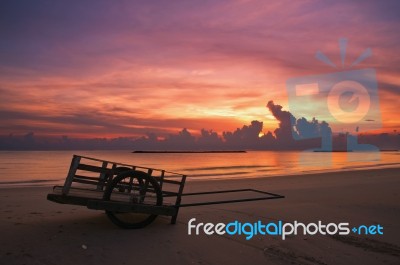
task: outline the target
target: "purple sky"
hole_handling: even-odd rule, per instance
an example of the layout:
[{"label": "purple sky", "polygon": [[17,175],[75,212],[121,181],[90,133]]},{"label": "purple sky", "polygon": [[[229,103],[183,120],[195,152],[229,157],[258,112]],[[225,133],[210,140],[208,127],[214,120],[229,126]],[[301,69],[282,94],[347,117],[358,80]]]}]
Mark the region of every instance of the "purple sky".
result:
[{"label": "purple sky", "polygon": [[400,76],[400,32],[400,1],[138,1],[2,1],[0,5],[0,134],[24,134],[30,131],[40,135],[66,135],[80,137],[140,136],[149,131],[164,135],[187,127],[192,132],[204,128],[220,132],[234,129],[255,120],[263,121],[265,130],[276,128],[277,122],[265,106],[269,99],[287,108],[286,80],[291,77],[329,73],[342,70],[332,68],[315,59],[315,52],[319,50],[340,66],[338,38],[347,37],[348,43],[345,70],[367,47],[372,49],[374,55],[358,65],[356,69],[375,68],[377,72],[381,111],[383,119],[383,130],[392,131],[400,126],[398,111]]}]

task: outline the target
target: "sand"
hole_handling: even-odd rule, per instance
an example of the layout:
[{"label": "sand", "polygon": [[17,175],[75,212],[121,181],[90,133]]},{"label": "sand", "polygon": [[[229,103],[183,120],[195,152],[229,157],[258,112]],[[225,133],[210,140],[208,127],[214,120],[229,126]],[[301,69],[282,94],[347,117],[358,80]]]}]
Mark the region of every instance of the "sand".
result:
[{"label": "sand", "polygon": [[[234,204],[206,206],[180,209],[177,225],[171,225],[167,217],[160,217],[148,227],[138,230],[124,230],[113,225],[103,212],[90,210],[84,207],[58,204],[46,200],[47,193],[51,192],[51,187],[35,187],[1,188],[0,221],[0,264],[173,264],[400,264],[400,168],[368,170],[243,180],[188,182],[184,191],[210,190],[251,187],[285,195],[285,199]],[[244,236],[192,235],[187,234],[188,221],[194,217],[200,222],[228,222],[236,220],[243,222],[254,222],[260,220],[264,222],[282,220],[286,222],[300,221],[305,222],[349,222],[353,224],[381,224],[384,228],[384,235],[364,236],[355,235],[341,236],[304,235],[290,236],[284,241],[279,237],[258,235],[247,241]]]}]

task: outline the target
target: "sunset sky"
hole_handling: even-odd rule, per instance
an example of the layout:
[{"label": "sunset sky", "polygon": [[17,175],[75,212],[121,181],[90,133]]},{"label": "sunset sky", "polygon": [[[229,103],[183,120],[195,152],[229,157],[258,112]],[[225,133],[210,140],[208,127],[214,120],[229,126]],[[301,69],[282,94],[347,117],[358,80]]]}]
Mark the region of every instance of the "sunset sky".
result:
[{"label": "sunset sky", "polygon": [[[390,132],[400,127],[399,103],[400,95],[400,1],[256,1],[2,1],[0,5],[0,135],[34,133],[38,135],[67,135],[71,137],[97,137],[140,136],[153,131],[161,136],[187,127],[192,132],[205,128],[219,132],[230,131],[256,120],[264,122],[264,132],[278,127],[276,121],[265,106],[270,99],[288,109],[286,82],[289,78],[307,75],[316,75],[348,70],[351,63],[367,48],[371,48],[373,55],[351,69],[376,68],[383,125],[382,131]],[[338,40],[341,36],[348,39],[346,66],[341,68]],[[335,69],[317,60],[314,55],[319,49],[340,67]]]}]

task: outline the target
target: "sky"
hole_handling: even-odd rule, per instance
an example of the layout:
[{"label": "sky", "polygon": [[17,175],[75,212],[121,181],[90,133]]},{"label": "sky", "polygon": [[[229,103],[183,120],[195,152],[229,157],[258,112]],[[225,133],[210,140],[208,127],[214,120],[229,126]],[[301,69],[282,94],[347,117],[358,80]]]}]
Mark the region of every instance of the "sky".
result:
[{"label": "sky", "polygon": [[[382,124],[378,131],[391,132],[399,128],[400,71],[400,2],[396,1],[16,1],[0,1],[0,135],[21,135],[33,132],[37,135],[86,138],[139,137],[149,132],[162,136],[187,128],[189,132],[198,133],[202,128],[217,132],[232,131],[256,120],[263,122],[265,132],[278,127],[278,122],[265,105],[271,100],[289,110],[287,87],[287,80],[298,77],[333,73],[355,69],[375,68],[379,95],[379,106]],[[342,68],[338,39],[347,38],[346,60]],[[316,59],[314,54],[320,50],[338,67],[334,68]],[[373,51],[371,56],[352,68],[350,66],[368,47]],[[323,107],[317,102],[306,107],[314,113],[319,113]]]}]

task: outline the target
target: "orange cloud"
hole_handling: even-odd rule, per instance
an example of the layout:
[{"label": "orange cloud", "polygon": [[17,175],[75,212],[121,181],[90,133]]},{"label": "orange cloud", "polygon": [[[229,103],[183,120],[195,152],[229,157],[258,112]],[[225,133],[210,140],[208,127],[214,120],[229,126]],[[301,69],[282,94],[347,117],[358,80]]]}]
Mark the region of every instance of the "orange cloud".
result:
[{"label": "orange cloud", "polygon": [[[350,64],[365,48],[371,47],[374,55],[359,66],[377,69],[384,131],[399,128],[400,120],[397,114],[400,62],[393,57],[400,43],[400,39],[397,35],[398,17],[392,13],[396,8],[367,0],[362,7],[344,0],[332,3],[296,2],[284,2],[275,3],[238,1],[214,2],[209,3],[175,4],[129,3],[111,6],[106,2],[94,8],[60,4],[63,8],[43,7],[43,11],[23,17],[12,4],[4,8],[8,13],[4,15],[5,27],[0,30],[4,40],[0,56],[0,114],[2,119],[0,134],[35,132],[44,134],[75,135],[86,137],[140,136],[152,130],[163,135],[184,128],[192,130],[213,129],[218,132],[234,129],[255,120],[263,121],[266,131],[276,127],[276,121],[264,106],[268,100],[273,100],[287,109],[286,82],[289,77],[327,73],[341,70],[331,68],[314,59],[315,51],[321,50],[340,66],[340,59],[337,38],[344,36],[349,38],[346,63]],[[27,28],[14,23],[14,19],[20,19]]]}]

